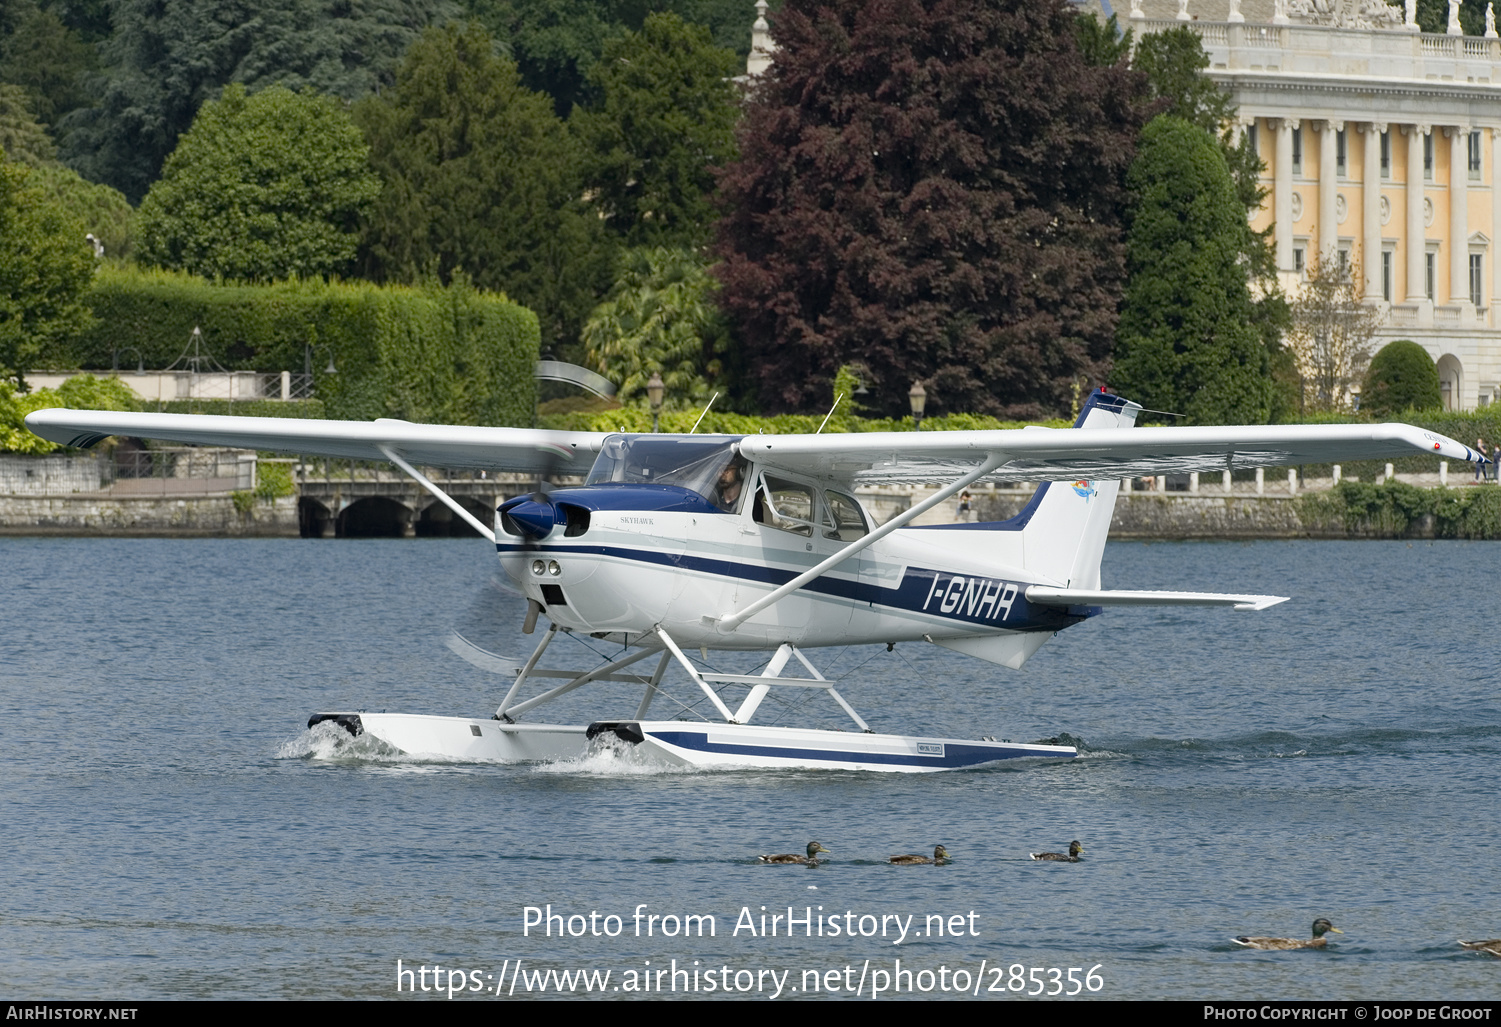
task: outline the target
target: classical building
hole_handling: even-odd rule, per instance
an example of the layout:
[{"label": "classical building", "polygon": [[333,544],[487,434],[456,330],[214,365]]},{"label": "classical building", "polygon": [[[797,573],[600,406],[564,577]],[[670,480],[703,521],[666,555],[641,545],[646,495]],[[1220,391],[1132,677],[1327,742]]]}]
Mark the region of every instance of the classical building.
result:
[{"label": "classical building", "polygon": [[1423,344],[1439,367],[1445,406],[1463,410],[1501,401],[1501,161],[1501,44],[1491,10],[1484,38],[1460,34],[1457,2],[1451,3],[1448,34],[1423,34],[1413,21],[1413,3],[1399,8],[1374,0],[1124,0],[1114,11],[1122,25],[1142,34],[1186,25],[1198,33],[1209,56],[1211,76],[1229,91],[1240,109],[1240,131],[1250,133],[1263,162],[1267,200],[1252,221],[1257,229],[1272,227],[1278,268],[1290,294],[1313,260],[1337,260],[1354,266],[1367,303],[1383,314],[1376,346],[1405,337]]},{"label": "classical building", "polygon": [[[1292,294],[1314,260],[1344,261],[1356,270],[1366,301],[1382,313],[1374,349],[1393,339],[1409,338],[1423,345],[1438,364],[1445,407],[1465,410],[1501,401],[1501,148],[1501,42],[1489,7],[1485,37],[1461,35],[1457,0],[1451,0],[1448,34],[1422,34],[1414,21],[1414,0],[1399,8],[1377,0],[1115,0],[1078,0],[1079,6],[1110,16],[1137,35],[1186,26],[1198,33],[1210,60],[1209,75],[1230,92],[1239,109],[1239,131],[1250,133],[1263,162],[1267,199],[1251,221],[1258,230],[1271,226],[1284,288]],[[754,76],[770,65],[775,48],[767,28],[764,0],[758,5],[748,72]]]}]

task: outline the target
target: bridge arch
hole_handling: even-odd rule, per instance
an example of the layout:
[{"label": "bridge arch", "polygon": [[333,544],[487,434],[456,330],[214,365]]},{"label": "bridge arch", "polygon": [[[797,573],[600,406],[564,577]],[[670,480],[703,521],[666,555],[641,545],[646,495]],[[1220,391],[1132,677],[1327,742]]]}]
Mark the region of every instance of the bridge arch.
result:
[{"label": "bridge arch", "polygon": [[335,536],[336,516],[324,503],[306,496],[299,496],[297,505],[300,536],[304,538],[330,538]]},{"label": "bridge arch", "polygon": [[[435,500],[421,511],[414,526],[416,536],[421,537],[480,537],[470,524],[451,510],[443,502]],[[482,524],[493,525],[496,512],[484,502],[472,496],[462,495],[454,497],[459,504]]]},{"label": "bridge arch", "polygon": [[370,496],[358,500],[345,507],[338,515],[336,533],[339,538],[350,538],[408,537],[412,532],[413,511],[403,503],[385,496]]}]

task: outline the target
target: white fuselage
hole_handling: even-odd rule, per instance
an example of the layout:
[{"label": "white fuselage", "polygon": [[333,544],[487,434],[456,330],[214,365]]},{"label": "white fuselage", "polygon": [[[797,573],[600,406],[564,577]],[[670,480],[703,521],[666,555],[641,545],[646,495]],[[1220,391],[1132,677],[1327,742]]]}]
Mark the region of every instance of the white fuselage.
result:
[{"label": "white fuselage", "polygon": [[[1080,618],[1028,604],[1023,595],[1028,584],[1065,584],[1026,569],[1021,531],[903,528],[891,533],[727,633],[715,623],[853,544],[818,530],[784,530],[756,519],[748,502],[738,513],[594,509],[586,533],[568,538],[561,523],[546,537],[531,543],[499,531],[497,546],[505,573],[561,627],[580,632],[640,636],[660,626],[685,647],[762,650],[785,642],[800,647],[988,636],[1021,631],[1054,631]],[[549,497],[567,503],[571,490],[558,490]]]}]

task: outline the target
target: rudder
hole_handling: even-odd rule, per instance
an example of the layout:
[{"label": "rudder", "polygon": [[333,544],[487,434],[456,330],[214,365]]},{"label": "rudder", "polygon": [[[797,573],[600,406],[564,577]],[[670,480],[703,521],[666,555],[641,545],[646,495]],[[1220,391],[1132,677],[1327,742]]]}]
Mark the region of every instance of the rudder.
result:
[{"label": "rudder", "polygon": [[[1024,567],[1065,587],[1088,589],[1100,588],[1100,566],[1118,492],[1120,481],[1081,480],[1042,483],[1030,505],[1031,515],[1021,530]],[[1090,396],[1075,423],[1074,428],[1108,429],[1133,427],[1140,407],[1118,396],[1096,391]]]}]

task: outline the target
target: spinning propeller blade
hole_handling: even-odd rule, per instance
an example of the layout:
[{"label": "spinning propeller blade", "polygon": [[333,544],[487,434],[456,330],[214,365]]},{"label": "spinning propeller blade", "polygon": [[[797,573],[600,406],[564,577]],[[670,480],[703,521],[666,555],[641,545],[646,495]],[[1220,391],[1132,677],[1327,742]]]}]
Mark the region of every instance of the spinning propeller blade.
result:
[{"label": "spinning propeller blade", "polygon": [[457,631],[453,629],[446,640],[447,647],[465,661],[478,668],[514,679],[523,666],[524,661],[505,657],[485,649],[472,642]]}]

